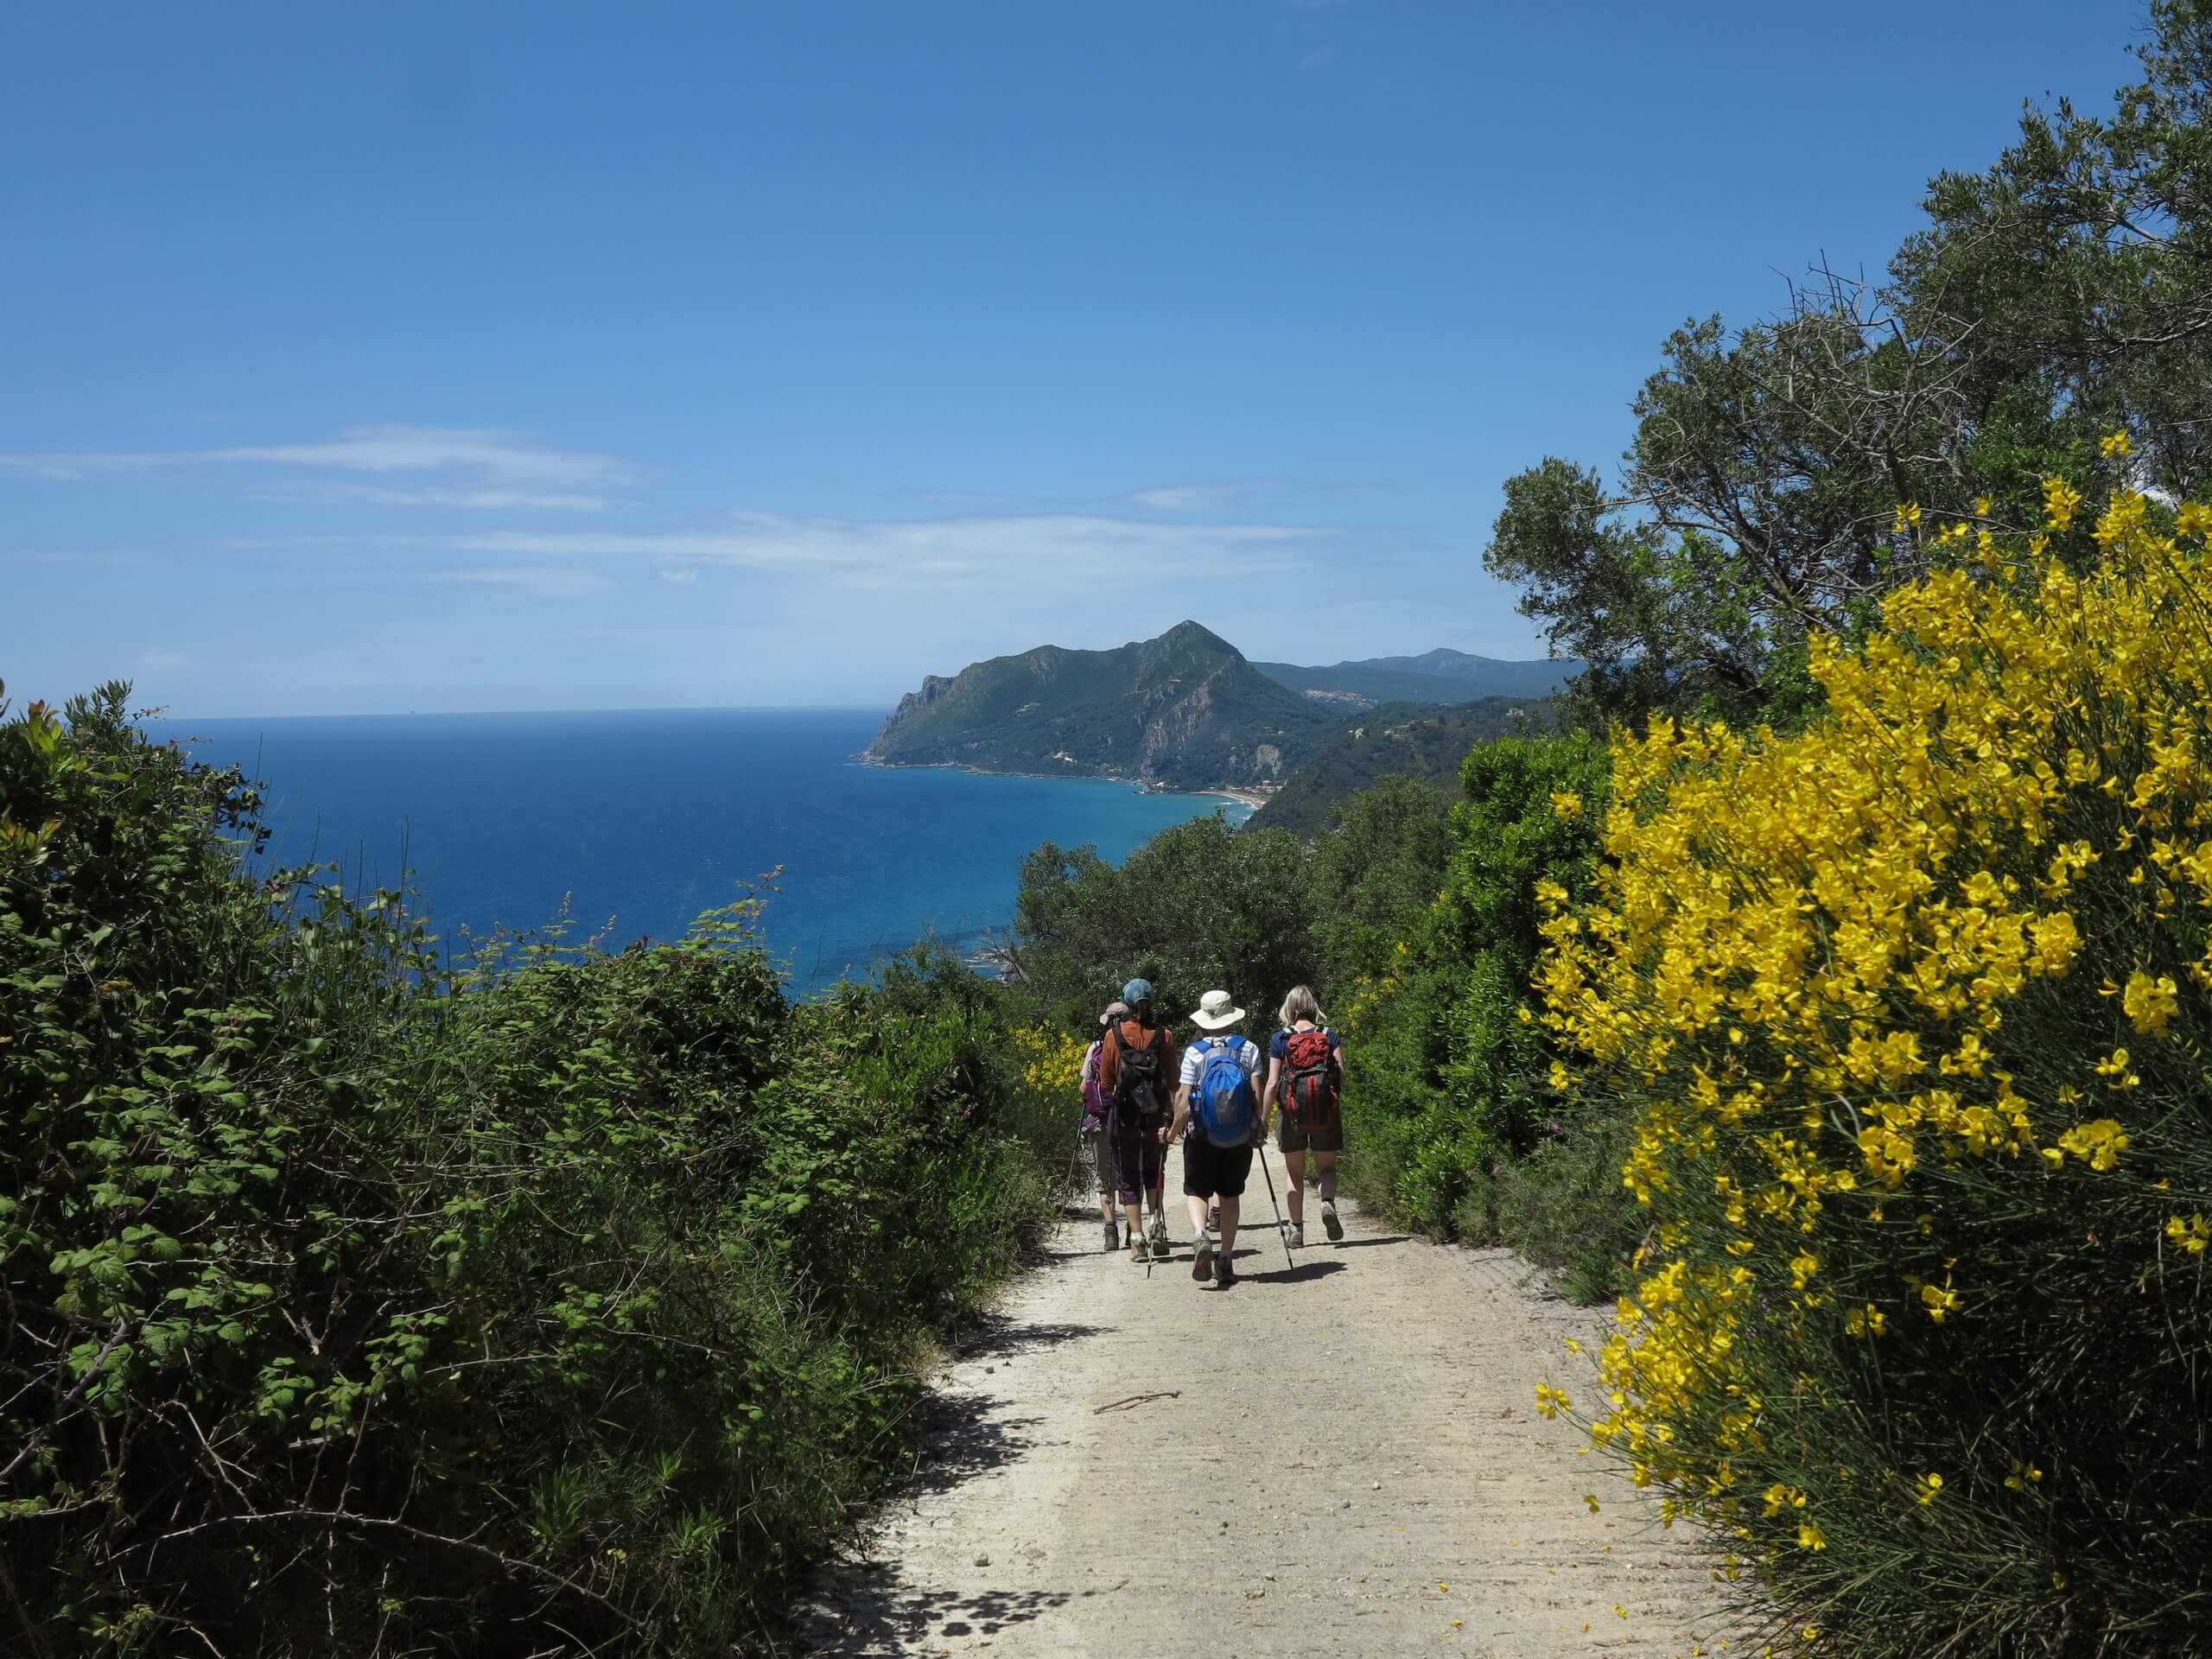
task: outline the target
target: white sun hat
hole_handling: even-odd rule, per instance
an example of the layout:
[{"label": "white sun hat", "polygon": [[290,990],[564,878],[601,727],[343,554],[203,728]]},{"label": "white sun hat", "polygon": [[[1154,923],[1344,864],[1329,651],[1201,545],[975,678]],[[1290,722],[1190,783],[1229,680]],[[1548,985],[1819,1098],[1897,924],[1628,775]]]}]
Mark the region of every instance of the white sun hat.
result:
[{"label": "white sun hat", "polygon": [[1230,995],[1226,990],[1208,990],[1201,998],[1199,1009],[1190,1016],[1195,1024],[1207,1030],[1220,1030],[1240,1022],[1245,1016],[1245,1011],[1233,1005]]}]

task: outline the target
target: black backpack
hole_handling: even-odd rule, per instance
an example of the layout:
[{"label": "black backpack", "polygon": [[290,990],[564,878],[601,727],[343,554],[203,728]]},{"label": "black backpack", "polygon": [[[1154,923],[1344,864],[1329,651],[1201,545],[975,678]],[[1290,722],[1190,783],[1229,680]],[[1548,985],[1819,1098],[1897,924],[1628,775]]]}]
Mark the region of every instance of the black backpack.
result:
[{"label": "black backpack", "polygon": [[1128,1046],[1119,1027],[1114,1033],[1117,1053],[1115,1103],[1116,1109],[1147,1128],[1165,1122],[1168,1115],[1168,1098],[1161,1072],[1160,1052],[1165,1045],[1165,1030],[1155,1028],[1147,1045],[1141,1048]]}]

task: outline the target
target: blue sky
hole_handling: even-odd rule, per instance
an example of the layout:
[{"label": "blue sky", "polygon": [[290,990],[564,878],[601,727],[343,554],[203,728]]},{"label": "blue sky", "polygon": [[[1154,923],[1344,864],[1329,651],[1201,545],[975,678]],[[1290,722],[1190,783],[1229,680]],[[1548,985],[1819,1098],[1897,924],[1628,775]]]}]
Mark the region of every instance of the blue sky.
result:
[{"label": "blue sky", "polygon": [[2025,99],[2060,91],[2096,108],[2129,76],[2139,8],[2025,0],[1867,0],[1859,6],[1256,0],[1068,3],[31,7],[0,15],[0,146],[10,158],[0,287],[0,671],[12,696],[61,696],[118,676],[181,715],[889,702],[925,673],[1043,642],[1110,645],[1195,615],[1256,656],[1311,662],[1448,645],[1499,657],[1542,654],[1533,629],[1479,565],[1503,478],[1551,452],[1611,467],[1630,433],[1626,405],[1668,331],[1692,315],[1768,313],[1812,259],[1876,270],[1914,223],[1925,176],[1993,160]]}]

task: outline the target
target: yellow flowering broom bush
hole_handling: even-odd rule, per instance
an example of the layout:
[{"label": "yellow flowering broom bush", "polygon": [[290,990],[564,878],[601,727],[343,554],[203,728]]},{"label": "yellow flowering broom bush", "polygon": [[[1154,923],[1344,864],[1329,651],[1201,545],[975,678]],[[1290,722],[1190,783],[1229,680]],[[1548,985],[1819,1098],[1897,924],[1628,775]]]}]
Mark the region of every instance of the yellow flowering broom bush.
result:
[{"label": "yellow flowering broom bush", "polygon": [[[1635,1294],[1622,1300],[1587,1411],[1592,1438],[1681,1513],[1717,1523],[1753,1605],[1838,1652],[2145,1653],[2212,1652],[2212,569],[2203,548],[2212,510],[2165,511],[2123,489],[2091,527],[2072,486],[2052,482],[2044,533],[2014,547],[1972,525],[1941,529],[1956,567],[1891,594],[1863,647],[1814,642],[1827,712],[1797,737],[1669,725],[1616,743],[1605,870],[1584,904],[1554,888],[1537,983],[1569,1065],[1556,1084],[1635,1116],[1625,1179],[1649,1223]],[[1578,1404],[1549,1389],[1547,1414]]]},{"label": "yellow flowering broom bush", "polygon": [[1015,1026],[1009,1029],[1010,1042],[1021,1064],[1024,1086],[1039,1096],[1049,1109],[1056,1109],[1073,1121],[1088,1043],[1065,1031],[1042,1027]]}]

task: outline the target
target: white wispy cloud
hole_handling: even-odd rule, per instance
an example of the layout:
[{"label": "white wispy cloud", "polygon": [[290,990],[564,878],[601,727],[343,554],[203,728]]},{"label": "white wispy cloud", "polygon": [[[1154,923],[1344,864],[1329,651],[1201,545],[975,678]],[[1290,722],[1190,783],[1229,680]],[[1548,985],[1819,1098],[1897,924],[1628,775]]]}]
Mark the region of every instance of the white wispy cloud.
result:
[{"label": "white wispy cloud", "polygon": [[1153,511],[1166,512],[1204,512],[1222,511],[1251,493],[1248,486],[1216,484],[1169,486],[1133,492],[1127,499],[1131,504]]},{"label": "white wispy cloud", "polygon": [[834,581],[936,584],[964,581],[988,582],[1014,588],[1120,575],[1174,581],[1257,575],[1312,563],[1336,538],[1337,531],[1316,526],[1264,524],[1185,524],[1095,513],[986,515],[882,521],[742,513],[725,531],[677,533],[565,532],[509,530],[454,536],[446,544],[461,550],[532,557],[650,558],[674,567],[719,565],[812,572]]},{"label": "white wispy cloud", "polygon": [[315,442],[160,451],[45,452],[0,454],[0,469],[62,481],[179,468],[270,468],[326,474],[372,475],[448,474],[465,481],[444,486],[344,495],[342,481],[305,486],[341,492],[337,498],[395,505],[520,507],[553,505],[573,509],[604,506],[609,493],[633,486],[644,476],[637,465],[610,454],[551,448],[499,429],[384,426],[353,429],[334,440]]},{"label": "white wispy cloud", "polygon": [[436,486],[405,488],[333,480],[314,480],[274,485],[251,492],[256,499],[329,505],[366,505],[435,508],[448,507],[474,511],[521,510],[595,512],[612,505],[614,499],[604,494],[498,487],[469,488]]},{"label": "white wispy cloud", "polygon": [[240,551],[408,556],[389,573],[402,580],[433,569],[459,580],[520,582],[547,593],[555,588],[501,573],[577,567],[608,574],[634,562],[650,562],[663,580],[684,583],[706,569],[728,568],[798,576],[835,588],[983,588],[995,602],[1074,592],[1110,578],[1171,586],[1236,581],[1312,568],[1341,546],[1344,532],[1331,527],[1273,523],[1197,524],[1097,513],[1054,512],[869,520],[741,512],[719,528],[674,531],[558,531],[507,527],[434,533],[379,533],[234,538],[226,545]]},{"label": "white wispy cloud", "polygon": [[539,597],[559,598],[583,597],[607,591],[613,584],[604,575],[592,569],[569,565],[546,566],[505,566],[467,568],[431,573],[431,580],[509,588]]}]

